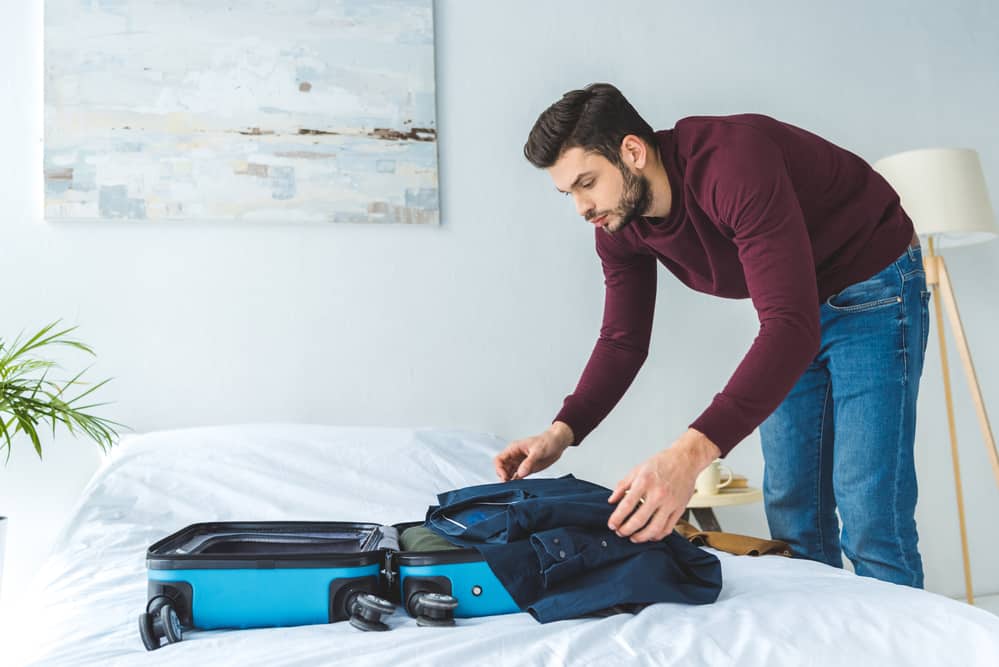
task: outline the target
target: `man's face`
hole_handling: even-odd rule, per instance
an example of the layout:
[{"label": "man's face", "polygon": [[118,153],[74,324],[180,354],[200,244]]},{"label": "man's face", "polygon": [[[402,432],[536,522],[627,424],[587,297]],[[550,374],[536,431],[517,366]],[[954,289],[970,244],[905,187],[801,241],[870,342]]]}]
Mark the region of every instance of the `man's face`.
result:
[{"label": "man's face", "polygon": [[577,212],[589,222],[611,234],[622,228],[633,219],[646,213],[652,203],[649,180],[640,173],[634,173],[627,167],[619,167],[598,153],[585,151],[581,147],[567,149],[548,170],[558,190],[573,198]]}]

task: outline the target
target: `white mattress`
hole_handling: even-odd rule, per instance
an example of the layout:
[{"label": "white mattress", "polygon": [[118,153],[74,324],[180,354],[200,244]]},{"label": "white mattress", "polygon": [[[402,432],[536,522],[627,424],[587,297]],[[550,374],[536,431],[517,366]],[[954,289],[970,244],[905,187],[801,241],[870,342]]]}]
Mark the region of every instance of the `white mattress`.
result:
[{"label": "white mattress", "polygon": [[394,522],[421,520],[438,491],[494,481],[491,458],[506,442],[494,436],[466,432],[297,425],[253,425],[171,431],[128,437],[92,480],[42,570],[33,606],[21,615],[15,645],[0,646],[4,654],[42,664],[161,665],[320,665],[325,664],[432,665],[605,665],[609,664],[686,665],[999,665],[999,617],[935,594],[864,578],[820,564],[780,557],[736,557],[719,552],[725,584],[717,603],[701,606],[654,604],[638,614],[540,624],[524,613],[459,621],[454,628],[421,628],[400,609],[389,620],[391,632],[363,634],[346,623],[240,631],[188,632],[183,641],[148,654],[139,638],[136,621],[146,602],[145,550],[152,542],[191,523],[218,520],[328,520]]}]

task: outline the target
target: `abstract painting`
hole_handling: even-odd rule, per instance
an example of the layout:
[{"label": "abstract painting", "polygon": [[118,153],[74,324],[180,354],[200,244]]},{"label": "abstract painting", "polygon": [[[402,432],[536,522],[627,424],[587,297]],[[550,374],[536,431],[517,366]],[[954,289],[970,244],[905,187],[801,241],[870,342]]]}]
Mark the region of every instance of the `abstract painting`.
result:
[{"label": "abstract painting", "polygon": [[238,2],[178,0],[45,0],[45,215],[48,220],[154,220],[397,223],[435,224],[439,221],[432,0],[245,0]]}]

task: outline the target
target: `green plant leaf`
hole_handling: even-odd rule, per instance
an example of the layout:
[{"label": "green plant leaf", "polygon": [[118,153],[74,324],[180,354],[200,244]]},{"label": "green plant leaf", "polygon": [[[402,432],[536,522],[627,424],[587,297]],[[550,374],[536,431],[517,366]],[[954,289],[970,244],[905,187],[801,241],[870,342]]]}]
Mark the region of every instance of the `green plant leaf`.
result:
[{"label": "green plant leaf", "polygon": [[[8,345],[0,338],[0,448],[5,449],[5,461],[9,461],[15,435],[23,432],[31,441],[38,456],[42,456],[41,440],[38,434],[38,425],[43,422],[50,423],[54,437],[57,424],[62,424],[73,436],[86,435],[105,451],[114,444],[119,429],[129,429],[124,425],[88,412],[109,403],[83,403],[83,399],[104,386],[110,378],[94,384],[83,381],[82,377],[90,367],[84,369],[65,382],[49,379],[50,370],[60,367],[53,361],[35,358],[34,354],[47,347],[56,345],[67,346],[96,357],[92,349],[84,343],[67,337],[76,327],[56,329],[61,320],[55,320],[24,341],[22,332]],[[86,387],[77,395],[70,397],[69,390]]]}]

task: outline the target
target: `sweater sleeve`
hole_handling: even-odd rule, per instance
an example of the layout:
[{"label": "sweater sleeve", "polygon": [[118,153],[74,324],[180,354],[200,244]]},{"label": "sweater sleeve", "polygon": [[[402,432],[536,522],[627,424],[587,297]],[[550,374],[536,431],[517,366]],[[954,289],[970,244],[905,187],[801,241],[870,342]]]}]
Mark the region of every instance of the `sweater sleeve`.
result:
[{"label": "sweater sleeve", "polygon": [[778,407],[818,352],[821,339],[817,282],[813,258],[804,218],[780,148],[760,130],[736,124],[721,139],[718,150],[712,155],[704,192],[713,204],[719,226],[730,235],[736,246],[750,296],[759,318],[759,331],[751,347],[722,391],[690,426],[705,434],[719,447],[724,457]]},{"label": "sweater sleeve", "polygon": [[647,357],[653,321],[656,292],[656,259],[652,255],[636,253],[623,247],[622,243],[601,229],[596,229],[596,248],[601,261],[605,279],[605,302],[602,326],[595,346],[574,392],[565,398],[562,409],[553,421],[563,421],[569,425],[574,435],[573,445],[578,445],[610,412],[623,396]]}]

